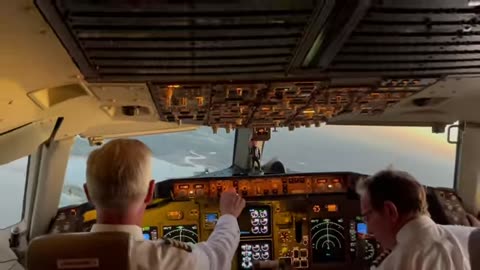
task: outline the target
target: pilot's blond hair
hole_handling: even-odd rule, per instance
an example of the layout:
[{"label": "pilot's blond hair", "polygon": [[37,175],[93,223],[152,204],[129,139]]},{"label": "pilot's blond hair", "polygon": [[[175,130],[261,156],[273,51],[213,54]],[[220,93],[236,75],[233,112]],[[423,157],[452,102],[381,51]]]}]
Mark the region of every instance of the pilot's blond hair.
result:
[{"label": "pilot's blond hair", "polygon": [[145,144],[138,140],[132,139],[117,139],[109,142],[100,148],[95,150],[88,156],[86,173],[87,183],[90,198],[96,207],[107,208],[125,208],[133,201],[145,198],[151,178],[151,151]]}]

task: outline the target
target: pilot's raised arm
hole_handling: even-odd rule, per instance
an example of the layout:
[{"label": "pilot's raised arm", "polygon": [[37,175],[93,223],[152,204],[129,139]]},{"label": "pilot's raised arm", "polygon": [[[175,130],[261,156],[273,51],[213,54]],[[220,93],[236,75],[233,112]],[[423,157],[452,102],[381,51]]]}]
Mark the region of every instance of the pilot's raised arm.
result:
[{"label": "pilot's raised arm", "polygon": [[468,247],[468,237],[474,228],[461,226],[444,226],[436,224],[427,214],[426,194],[423,188],[410,174],[401,171],[387,170],[377,173],[360,185],[361,206],[362,214],[367,223],[368,229],[388,252],[383,254],[375,261],[371,269],[380,270],[470,270]]},{"label": "pilot's raised arm", "polygon": [[240,240],[240,231],[237,219],[245,206],[245,200],[241,199],[235,192],[235,188],[221,194],[220,207],[221,216],[218,221],[213,232],[206,242],[202,242],[193,247],[193,253],[198,260],[198,265],[195,269],[206,269],[217,270],[230,269],[232,264],[232,260]]},{"label": "pilot's raised arm", "polygon": [[245,206],[245,201],[234,190],[228,190],[222,193],[220,200],[220,209],[221,215],[212,233],[207,241],[191,245],[171,239],[163,239],[156,241],[144,240],[141,226],[146,206],[152,201],[155,184],[151,177],[151,150],[139,140],[123,139],[111,141],[91,153],[87,162],[87,182],[85,186],[85,192],[89,200],[95,207],[97,211],[97,222],[92,228],[92,232],[111,231],[120,231],[129,233],[133,240],[131,246],[130,270],[197,270],[226,270],[231,269],[232,261],[240,240],[240,233],[237,218]]}]

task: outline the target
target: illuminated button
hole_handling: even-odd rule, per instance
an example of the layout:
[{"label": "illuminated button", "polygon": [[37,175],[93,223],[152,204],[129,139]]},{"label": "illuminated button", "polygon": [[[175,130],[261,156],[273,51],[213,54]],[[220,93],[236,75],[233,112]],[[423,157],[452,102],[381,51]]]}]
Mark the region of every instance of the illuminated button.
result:
[{"label": "illuminated button", "polygon": [[330,212],[337,212],[338,210],[338,206],[335,204],[328,204],[327,207],[327,211]]},{"label": "illuminated button", "polygon": [[294,249],[293,252],[293,256],[294,258],[298,258],[299,256],[299,250],[298,249]]},{"label": "illuminated button", "polygon": [[328,184],[327,187],[329,189],[333,189],[333,185],[332,184]]},{"label": "illuminated button", "polygon": [[170,220],[181,220],[183,217],[183,212],[181,211],[171,211],[167,212],[167,219]]},{"label": "illuminated button", "polygon": [[300,252],[300,257],[304,258],[308,256],[308,252],[307,249],[301,249]]},{"label": "illuminated button", "polygon": [[309,240],[308,235],[304,235],[303,238],[302,244],[306,246],[308,243],[308,238]]},{"label": "illuminated button", "polygon": [[313,211],[316,213],[320,212],[321,209],[319,205],[314,205],[313,207]]}]

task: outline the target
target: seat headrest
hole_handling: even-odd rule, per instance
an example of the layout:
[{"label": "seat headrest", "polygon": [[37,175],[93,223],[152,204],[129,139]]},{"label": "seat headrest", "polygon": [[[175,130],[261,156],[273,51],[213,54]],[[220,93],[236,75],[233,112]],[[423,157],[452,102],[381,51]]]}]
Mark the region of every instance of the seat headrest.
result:
[{"label": "seat headrest", "polygon": [[27,252],[27,258],[26,262],[28,270],[66,270],[70,269],[81,270],[126,270],[130,269],[131,244],[132,240],[130,234],[123,232],[90,232],[88,233],[79,233],[57,234],[42,236],[33,239],[29,245]]}]

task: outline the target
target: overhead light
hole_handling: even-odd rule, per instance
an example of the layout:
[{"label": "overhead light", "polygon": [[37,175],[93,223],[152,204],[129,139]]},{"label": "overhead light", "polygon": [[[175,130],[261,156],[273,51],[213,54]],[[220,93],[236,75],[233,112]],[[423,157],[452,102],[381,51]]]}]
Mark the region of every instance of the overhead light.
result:
[{"label": "overhead light", "polygon": [[480,1],[478,0],[469,0],[468,2],[468,6],[472,7],[477,6],[479,6],[480,5]]}]

